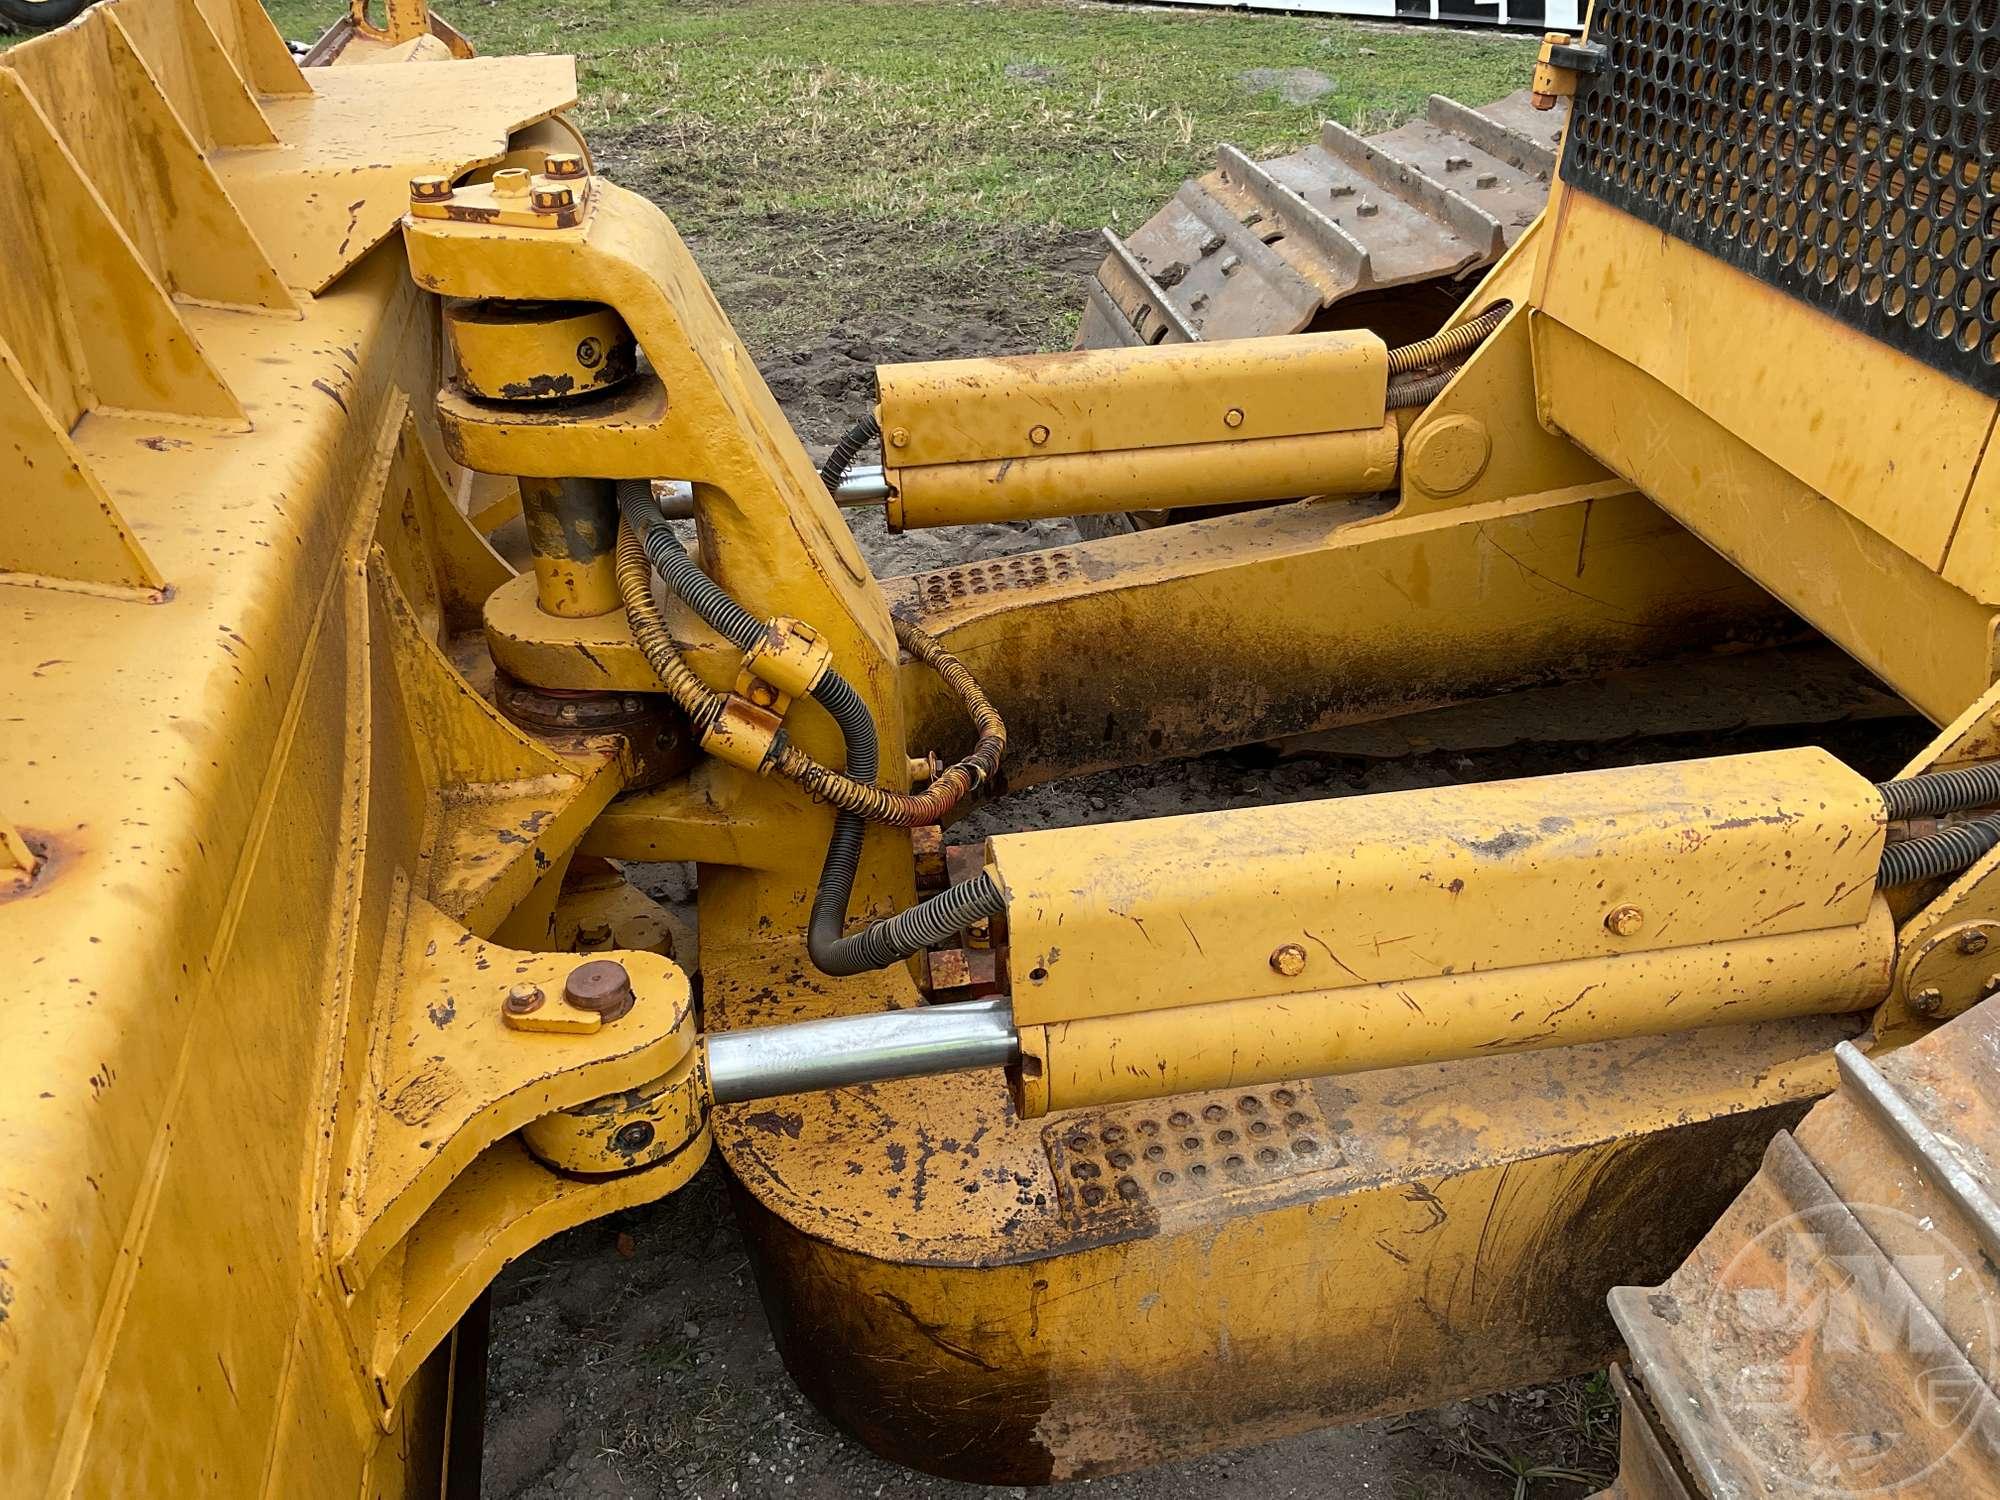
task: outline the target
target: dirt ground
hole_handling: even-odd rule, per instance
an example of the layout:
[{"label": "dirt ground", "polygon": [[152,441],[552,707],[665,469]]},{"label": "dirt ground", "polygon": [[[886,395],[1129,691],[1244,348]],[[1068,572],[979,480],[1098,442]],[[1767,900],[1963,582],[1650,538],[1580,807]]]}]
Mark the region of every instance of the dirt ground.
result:
[{"label": "dirt ground", "polygon": [[[1011,1493],[933,1479],[882,1463],[831,1426],[793,1388],[775,1352],[718,1170],[713,1167],[669,1201],[563,1235],[511,1267],[494,1288],[485,1484],[494,1500],[573,1496],[945,1497]],[[769,234],[693,243],[725,306],[738,314],[764,372],[811,448],[822,450],[867,404],[876,362],[1028,349],[1075,304],[1097,253],[1086,234],[980,232],[961,272],[907,277],[896,243],[834,220],[770,223]],[[1324,737],[1290,759],[1256,750],[1034,789],[981,810],[953,837],[1517,775],[1750,748],[1799,736],[1746,728],[1739,708],[1703,687],[1667,695],[1643,673],[1630,682],[1555,692],[1505,712],[1424,716],[1424,723]],[[1580,1496],[1610,1477],[1616,1418],[1601,1375],[1048,1491],[1165,1500],[1334,1495],[1434,1500]],[[1887,775],[1922,738],[1921,727],[1843,666],[1776,673],[1752,718],[1824,723],[1816,737],[1865,770]],[[890,574],[1075,541],[1069,522],[890,538],[872,515],[853,516],[855,528],[879,573]],[[664,192],[672,179],[643,132],[604,144],[607,167],[628,184]],[[689,874],[676,866],[634,872],[662,900],[686,902]],[[1664,734],[1675,723],[1695,723],[1694,734]],[[981,263],[1006,261],[997,279]]]}]

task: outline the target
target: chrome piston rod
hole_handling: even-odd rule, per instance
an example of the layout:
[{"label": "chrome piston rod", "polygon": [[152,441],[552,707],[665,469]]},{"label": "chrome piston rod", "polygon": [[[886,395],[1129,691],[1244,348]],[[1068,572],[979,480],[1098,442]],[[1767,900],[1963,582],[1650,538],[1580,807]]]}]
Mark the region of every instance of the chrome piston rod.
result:
[{"label": "chrome piston rod", "polygon": [[[839,483],[834,492],[835,503],[844,508],[864,508],[881,503],[889,497],[891,490],[882,465],[856,465]],[[692,486],[679,482],[667,484],[664,493],[658,494],[658,502],[662,515],[669,520],[693,519],[694,513]]]},{"label": "chrome piston rod", "polygon": [[1008,999],[996,998],[715,1033],[705,1037],[708,1077],[714,1102],[731,1103],[869,1082],[1012,1064],[1018,1056],[1020,1044]]}]

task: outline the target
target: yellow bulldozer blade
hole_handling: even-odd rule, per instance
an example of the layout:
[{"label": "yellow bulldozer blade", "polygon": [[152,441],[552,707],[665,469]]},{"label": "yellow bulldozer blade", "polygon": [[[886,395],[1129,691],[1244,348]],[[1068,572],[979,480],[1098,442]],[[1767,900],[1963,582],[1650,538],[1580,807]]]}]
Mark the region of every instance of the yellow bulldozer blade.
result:
[{"label": "yellow bulldozer blade", "polygon": [[[1119,348],[882,368],[862,434],[820,473],[664,211],[600,173],[573,129],[570,59],[466,57],[420,7],[362,17],[300,69],[253,0],[113,0],[0,58],[0,702],[0,1391],[0,1487],[10,1494],[441,1494],[476,1483],[481,1293],[507,1261],[568,1226],[670,1195],[719,1155],[787,1367],[823,1410],[876,1451],[938,1475],[1019,1484],[1079,1478],[1573,1373],[1624,1357],[1625,1496],[1993,1492],[1999,1252],[1990,1032],[2000,925],[2000,299],[1990,0],[1961,0],[1915,26],[1885,0],[1810,18],[1784,0],[1599,0],[1589,36],[1545,39],[1533,91],[1574,101],[1545,213],[1524,228],[1479,205],[1479,162],[1420,171],[1336,132],[1290,167],[1224,160],[1214,268],[1258,266],[1211,308],[1292,321],[1281,337],[1122,340]],[[1879,782],[1809,742],[1705,759],[975,839],[949,830],[1005,790],[1817,636],[1943,728],[1897,777]],[[1180,525],[892,579],[871,574],[841,503],[879,503],[893,526],[1136,508],[1233,509]],[[1341,223],[1349,198],[1482,277],[1424,336],[1295,328],[1421,281]],[[693,933],[626,881],[628,860],[696,867]],[[1896,61],[1853,89],[1848,25]]]}]

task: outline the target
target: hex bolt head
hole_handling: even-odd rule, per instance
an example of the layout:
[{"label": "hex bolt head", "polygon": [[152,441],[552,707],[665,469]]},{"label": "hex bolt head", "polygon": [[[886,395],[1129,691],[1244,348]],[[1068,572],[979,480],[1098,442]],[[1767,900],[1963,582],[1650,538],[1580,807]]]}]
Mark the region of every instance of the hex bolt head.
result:
[{"label": "hex bolt head", "polygon": [[1030,442],[1037,447],[1048,443],[1050,435],[1050,430],[1046,425],[1038,424],[1031,428],[1029,435]]},{"label": "hex bolt head", "polygon": [[607,1023],[619,1019],[631,1010],[636,1000],[628,972],[622,964],[614,960],[598,959],[576,966],[565,979],[563,1000],[573,1008],[597,1013]]},{"label": "hex bolt head", "polygon": [[1475,189],[1490,189],[1498,185],[1498,174],[1490,173],[1481,173],[1475,179]]},{"label": "hex bolt head", "polygon": [[578,947],[586,949],[599,949],[611,947],[613,943],[613,930],[608,922],[595,922],[580,925],[577,933],[576,940]]},{"label": "hex bolt head", "polygon": [[899,449],[907,446],[910,440],[910,435],[907,429],[902,427],[896,427],[889,432],[889,441],[891,446]]},{"label": "hex bolt head", "polygon": [[1638,906],[1627,903],[1614,908],[1604,917],[1604,927],[1612,934],[1619,937],[1631,937],[1637,935],[1644,927],[1644,913]]},{"label": "hex bolt head", "polygon": [[1918,990],[1909,996],[1909,1007],[1914,1013],[1927,1016],[1935,1014],[1942,1008],[1943,998],[1941,990],[1933,985]]},{"label": "hex bolt head", "polygon": [[654,1125],[650,1121],[636,1120],[622,1125],[614,1134],[612,1141],[613,1148],[622,1154],[633,1155],[644,1150],[653,1143],[656,1133]]},{"label": "hex bolt head", "polygon": [[1372,200],[1362,199],[1358,204],[1356,210],[1357,214],[1362,217],[1373,217],[1379,213],[1379,205]]},{"label": "hex bolt head", "polygon": [[587,175],[584,159],[580,153],[570,152],[551,152],[544,155],[544,176],[560,179],[576,179]]},{"label": "hex bolt head", "polygon": [[1307,954],[1302,946],[1294,943],[1279,945],[1269,956],[1269,966],[1279,975],[1289,978],[1296,978],[1304,972],[1307,962]]},{"label": "hex bolt head", "polygon": [[504,168],[492,174],[491,185],[493,192],[500,196],[515,197],[528,196],[531,186],[531,174],[522,168]]},{"label": "hex bolt head", "polygon": [[1242,427],[1245,417],[1241,408],[1232,407],[1225,412],[1223,419],[1225,426],[1233,429]]},{"label": "hex bolt head", "polygon": [[530,197],[533,207],[539,211],[554,212],[575,206],[576,199],[574,189],[566,184],[545,184],[534,188]]},{"label": "hex bolt head", "polygon": [[544,992],[540,987],[530,983],[512,985],[503,1002],[504,1014],[520,1016],[528,1015],[539,1009],[545,1001]]},{"label": "hex bolt head", "polygon": [[1971,930],[1959,935],[1956,946],[1959,954],[1967,956],[1977,955],[1987,948],[1989,939],[1983,931]]},{"label": "hex bolt head", "polygon": [[453,186],[449,177],[435,174],[423,174],[410,178],[410,195],[413,202],[434,202],[447,200],[453,196]]}]

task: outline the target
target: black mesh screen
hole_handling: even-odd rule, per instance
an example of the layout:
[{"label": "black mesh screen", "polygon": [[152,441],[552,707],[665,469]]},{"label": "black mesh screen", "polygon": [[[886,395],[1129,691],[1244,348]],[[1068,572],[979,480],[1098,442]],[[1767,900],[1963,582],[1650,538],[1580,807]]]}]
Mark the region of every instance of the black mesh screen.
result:
[{"label": "black mesh screen", "polygon": [[1581,82],[1563,159],[1564,180],[1989,393],[2000,394],[2000,0],[1596,0],[1589,35],[1607,54],[1600,74]]}]

